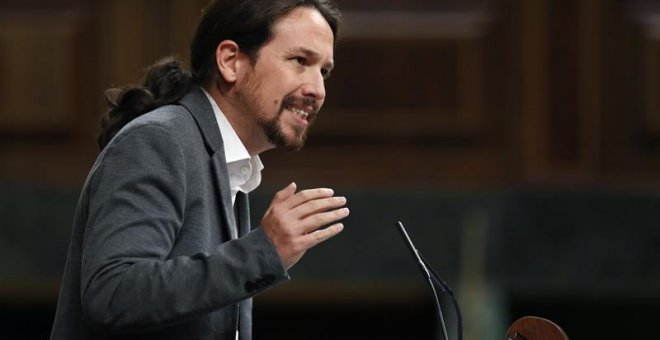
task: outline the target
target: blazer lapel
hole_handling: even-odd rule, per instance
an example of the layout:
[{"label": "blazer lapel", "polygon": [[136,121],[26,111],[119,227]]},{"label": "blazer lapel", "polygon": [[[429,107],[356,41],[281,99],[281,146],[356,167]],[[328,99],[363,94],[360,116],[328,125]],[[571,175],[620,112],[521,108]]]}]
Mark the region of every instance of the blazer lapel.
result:
[{"label": "blazer lapel", "polygon": [[199,88],[195,88],[188,93],[180,102],[182,106],[186,107],[193,117],[197,124],[202,134],[208,152],[211,158],[212,169],[220,192],[222,204],[222,210],[225,223],[229,228],[229,235],[230,239],[236,239],[238,236],[238,232],[233,208],[229,183],[229,178],[222,137],[212,107],[203,91]]}]

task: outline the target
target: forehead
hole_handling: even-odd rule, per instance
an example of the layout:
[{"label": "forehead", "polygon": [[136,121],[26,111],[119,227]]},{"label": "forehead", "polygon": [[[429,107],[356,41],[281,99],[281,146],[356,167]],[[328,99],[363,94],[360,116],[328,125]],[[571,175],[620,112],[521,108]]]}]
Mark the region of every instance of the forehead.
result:
[{"label": "forehead", "polygon": [[269,45],[274,48],[283,50],[302,49],[310,50],[329,61],[332,61],[334,45],[334,36],[329,24],[321,14],[315,8],[302,6],[294,9],[276,21],[273,26],[273,34],[271,40],[264,46]]}]

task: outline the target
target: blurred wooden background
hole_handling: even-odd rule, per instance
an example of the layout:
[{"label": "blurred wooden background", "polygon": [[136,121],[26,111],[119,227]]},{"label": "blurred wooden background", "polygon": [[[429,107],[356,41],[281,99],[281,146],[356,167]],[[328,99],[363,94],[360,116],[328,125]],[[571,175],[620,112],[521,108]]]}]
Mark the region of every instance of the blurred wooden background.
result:
[{"label": "blurred wooden background", "polygon": [[[338,68],[327,84],[329,99],[305,153],[291,155],[267,154],[272,178],[289,178],[293,168],[311,182],[328,179],[352,186],[396,187],[413,185],[442,188],[468,188],[537,182],[554,183],[655,186],[659,183],[660,96],[659,37],[660,17],[650,1],[583,0],[579,1],[520,0],[462,1],[360,1],[340,2],[346,17],[336,58]],[[13,1],[3,0],[0,15],[0,85],[3,108],[0,117],[0,175],[5,179],[72,185],[80,183],[96,153],[92,142],[102,107],[102,90],[138,81],[144,68],[164,55],[175,55],[186,61],[189,42],[204,0]],[[412,164],[418,164],[414,175],[401,182],[400,174]]]},{"label": "blurred wooden background", "polygon": [[[502,325],[535,306],[572,325],[567,334],[592,334],[578,326],[581,315],[565,316],[576,306],[571,297],[581,296],[589,314],[601,308],[599,297],[616,292],[619,299],[606,307],[658,312],[660,290],[650,288],[660,281],[657,253],[660,247],[655,208],[660,187],[660,2],[638,0],[339,0],[345,18],[335,56],[337,67],[327,84],[328,99],[304,151],[297,153],[272,151],[262,155],[266,166],[263,191],[255,196],[257,208],[265,204],[274,190],[293,180],[305,186],[333,186],[357,197],[357,206],[365,208],[353,220],[370,232],[377,230],[369,216],[404,211],[419,225],[446,215],[422,214],[415,206],[449,212],[446,229],[453,230],[446,251],[434,250],[431,256],[462,285],[466,305],[484,303],[509,314],[494,318],[466,307],[469,315],[489,325]],[[105,88],[137,82],[145,67],[164,56],[173,54],[187,61],[188,46],[205,0],[0,0],[0,148],[0,242],[9,258],[52,249],[52,259],[23,272],[8,258],[0,275],[0,315],[13,315],[24,322],[34,315],[28,307],[21,318],[26,301],[42,303],[42,319],[49,319],[76,195],[97,153],[95,141]],[[557,272],[550,280],[514,259],[530,253],[501,251],[512,238],[530,252],[541,250],[552,261],[557,253],[571,254],[566,267],[608,263],[619,242],[580,243],[575,240],[625,240],[636,235],[623,249],[641,254],[631,259],[640,270],[620,276],[606,270],[587,277],[570,270]],[[412,305],[393,301],[394,310],[430,311],[422,281],[409,290],[405,284],[366,295],[357,293],[356,306],[374,306],[373,302],[395,290],[417,302]],[[289,303],[304,305],[304,300],[318,298],[311,283],[264,297],[264,319],[278,313]],[[491,269],[497,274],[531,273],[536,283],[521,286],[527,276],[515,281],[503,298],[483,287]],[[464,242],[481,240],[475,216],[485,215],[490,234],[508,232],[482,242],[484,252],[495,242],[501,247],[472,260]],[[370,246],[367,233],[358,243],[348,235],[344,244],[322,249],[309,261],[335,258],[333,251],[355,251],[354,246],[378,251],[383,245]],[[438,245],[429,240],[444,238],[445,229],[424,230],[428,248]],[[325,282],[326,276],[315,277],[314,268],[301,266],[300,275]],[[504,331],[488,337],[472,329],[472,339],[504,338]],[[632,280],[639,289],[633,298],[624,283]],[[343,287],[337,295],[355,294],[352,282]],[[603,278],[615,283],[613,290],[597,286]],[[383,264],[367,282],[390,270]],[[387,197],[399,195],[407,199],[401,206]],[[564,230],[559,235],[538,236],[548,230]],[[403,277],[416,275],[413,269],[404,271]],[[334,298],[316,300],[321,306]]]}]

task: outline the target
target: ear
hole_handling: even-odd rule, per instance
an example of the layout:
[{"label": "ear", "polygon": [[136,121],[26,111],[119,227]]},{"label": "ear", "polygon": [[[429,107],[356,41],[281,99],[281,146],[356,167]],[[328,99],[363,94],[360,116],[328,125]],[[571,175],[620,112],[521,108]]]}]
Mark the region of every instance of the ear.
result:
[{"label": "ear", "polygon": [[224,40],[218,44],[215,53],[216,65],[220,74],[226,83],[233,83],[236,81],[239,67],[239,47],[237,43],[231,40]]}]

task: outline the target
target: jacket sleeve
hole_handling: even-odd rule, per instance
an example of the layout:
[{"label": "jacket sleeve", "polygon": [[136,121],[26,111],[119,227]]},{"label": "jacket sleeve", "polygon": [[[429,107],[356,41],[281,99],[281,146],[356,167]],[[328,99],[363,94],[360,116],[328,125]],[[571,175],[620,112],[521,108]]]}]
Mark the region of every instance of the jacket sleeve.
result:
[{"label": "jacket sleeve", "polygon": [[81,299],[83,315],[89,324],[113,332],[128,333],[155,330],[221,308],[252,296],[263,290],[287,279],[287,274],[271,242],[260,227],[239,239],[220,244],[211,252],[173,258],[168,258],[185,219],[186,195],[185,161],[182,148],[167,128],[153,124],[133,128],[119,135],[106,149],[94,168],[87,184],[88,214],[84,232],[81,271]]}]

